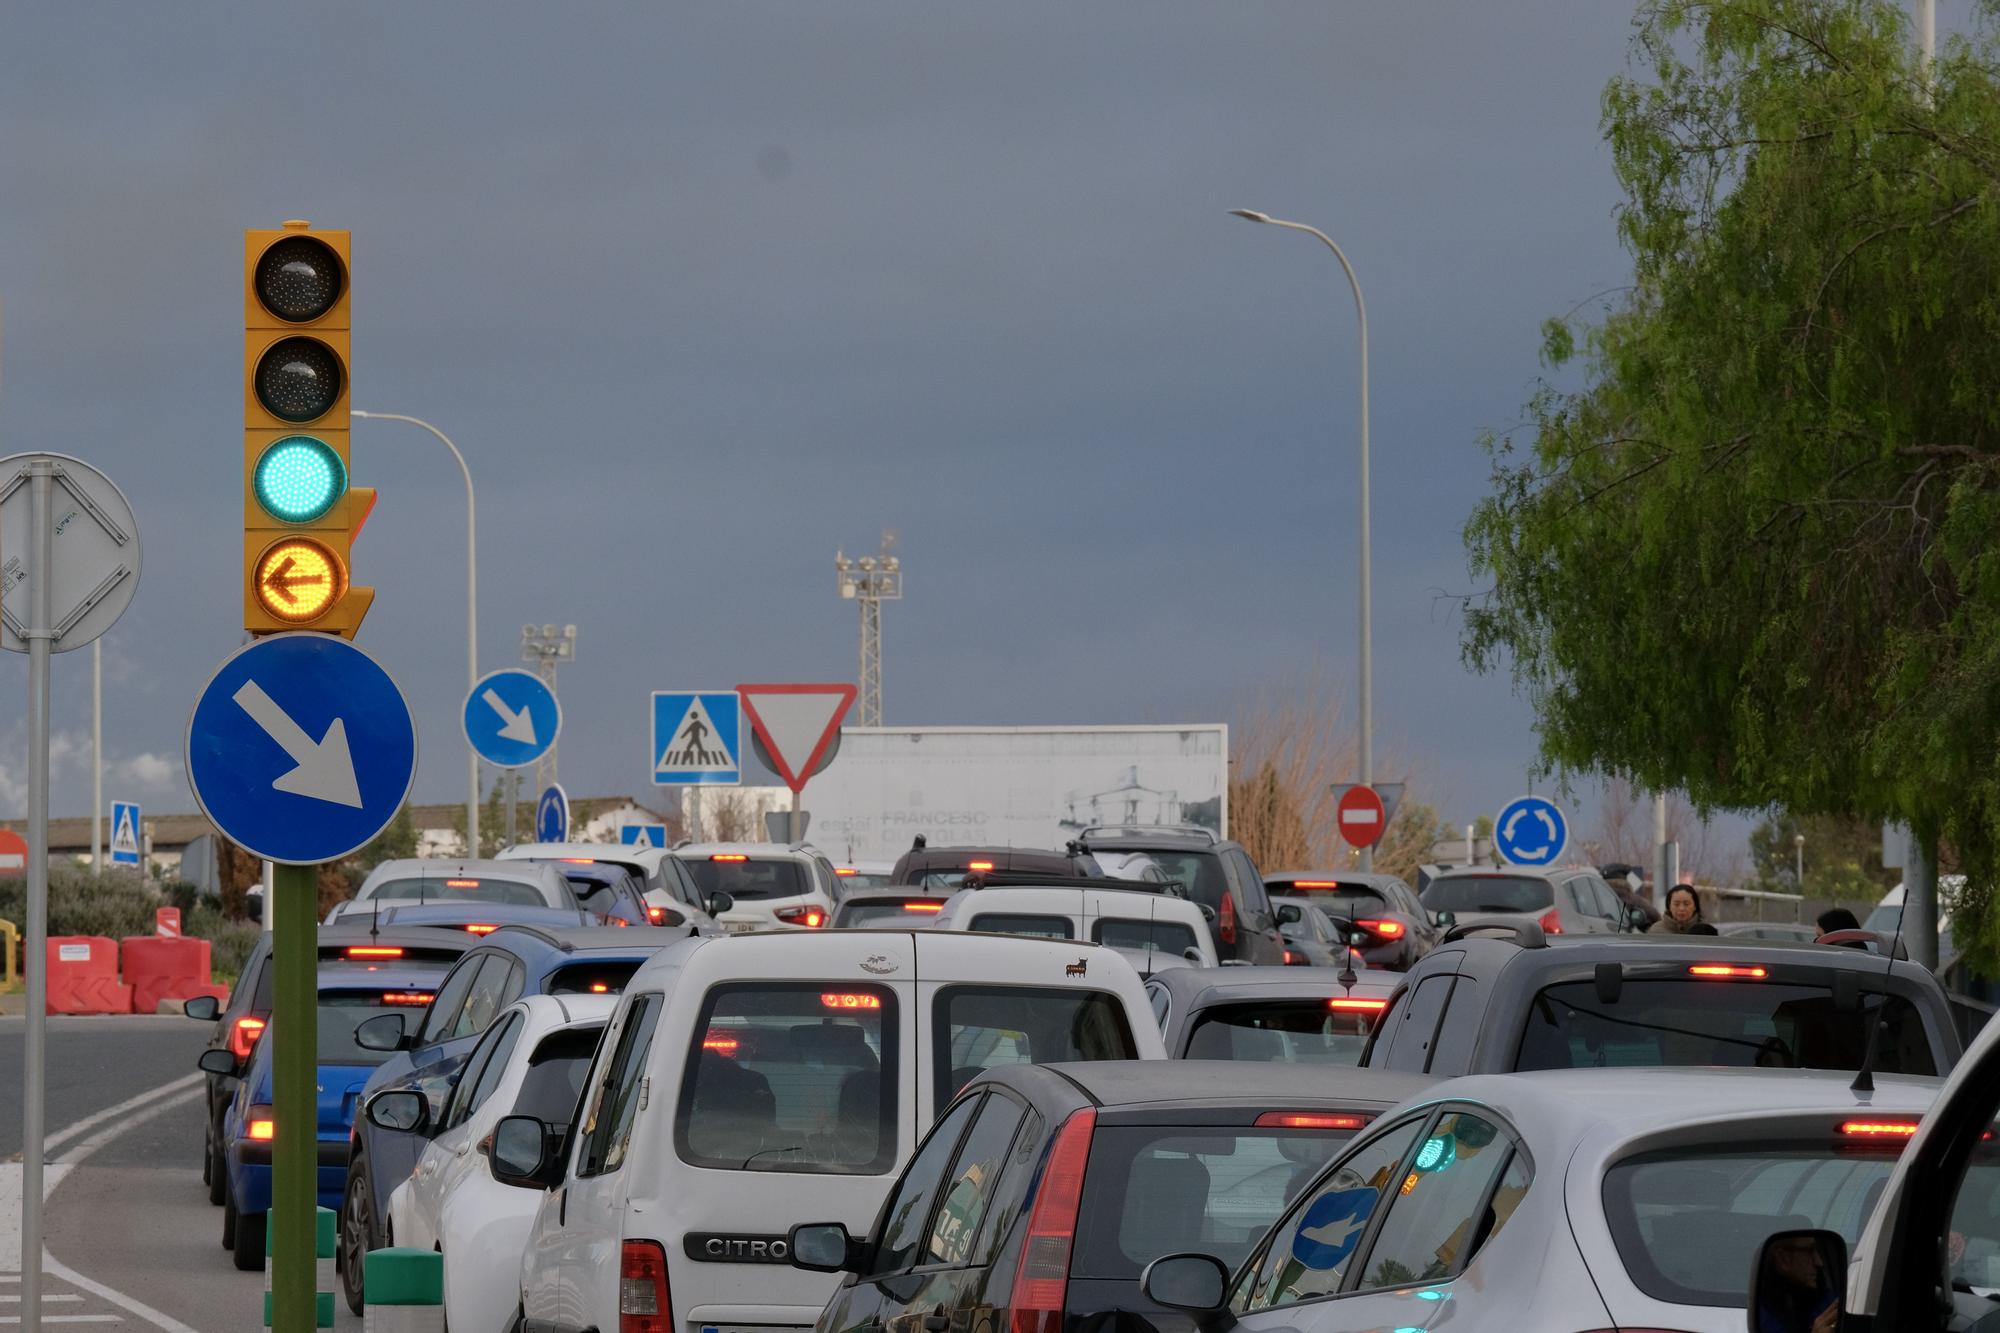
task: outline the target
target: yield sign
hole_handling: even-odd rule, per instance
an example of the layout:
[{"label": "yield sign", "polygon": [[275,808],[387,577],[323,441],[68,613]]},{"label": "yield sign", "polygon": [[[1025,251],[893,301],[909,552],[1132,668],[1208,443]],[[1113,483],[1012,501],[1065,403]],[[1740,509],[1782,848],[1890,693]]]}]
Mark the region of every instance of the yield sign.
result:
[{"label": "yield sign", "polygon": [[762,739],[779,775],[794,793],[800,792],[815,771],[824,752],[839,731],[840,723],[858,693],[855,684],[742,684],[736,689],[757,736]]},{"label": "yield sign", "polygon": [[1346,842],[1357,847],[1371,847],[1386,833],[1387,815],[1383,800],[1372,787],[1356,785],[1347,788],[1339,797],[1336,808],[1339,833]]}]

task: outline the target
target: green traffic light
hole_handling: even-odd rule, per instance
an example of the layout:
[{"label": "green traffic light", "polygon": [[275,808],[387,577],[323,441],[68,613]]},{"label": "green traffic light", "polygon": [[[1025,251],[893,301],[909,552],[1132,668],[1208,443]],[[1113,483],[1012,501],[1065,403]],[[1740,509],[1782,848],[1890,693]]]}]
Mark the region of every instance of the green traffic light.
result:
[{"label": "green traffic light", "polygon": [[258,502],[269,514],[287,523],[310,523],[324,516],[348,489],[346,467],[337,453],[320,439],[296,434],[276,440],[261,455],[254,471],[254,485]]},{"label": "green traffic light", "polygon": [[1455,1143],[1450,1135],[1432,1136],[1426,1140],[1413,1163],[1415,1170],[1422,1172],[1438,1171],[1450,1166],[1456,1159]]}]

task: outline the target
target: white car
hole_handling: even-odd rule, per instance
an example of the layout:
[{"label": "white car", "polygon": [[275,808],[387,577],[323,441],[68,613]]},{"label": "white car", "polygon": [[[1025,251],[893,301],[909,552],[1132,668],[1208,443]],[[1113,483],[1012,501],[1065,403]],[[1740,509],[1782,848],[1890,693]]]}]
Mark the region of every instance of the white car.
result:
[{"label": "white car", "polygon": [[836,864],[835,871],[845,892],[888,888],[892,883],[895,864],[890,861],[855,861],[843,864]]},{"label": "white car", "polygon": [[1179,1255],[1153,1264],[1144,1286],[1161,1303],[1216,1319],[1227,1309],[1240,1333],[1342,1333],[1346,1330],[1448,1328],[1460,1333],[1619,1329],[1730,1333],[1745,1329],[1754,1261],[1767,1236],[1813,1226],[1858,1236],[1914,1123],[1942,1086],[1939,1079],[1880,1075],[1872,1092],[1854,1092],[1851,1073],[1813,1070],[1601,1068],[1462,1077],[1381,1116],[1308,1186],[1233,1275],[1211,1255]]},{"label": "white car", "polygon": [[615,865],[628,871],[640,883],[654,925],[687,925],[699,929],[713,926],[694,880],[684,864],[666,848],[620,844],[567,842],[523,844],[509,847],[496,854],[498,860],[523,860],[557,864],[582,862]]},{"label": "white car", "polygon": [[576,1131],[566,1137],[533,1117],[504,1117],[495,1128],[490,1168],[500,1181],[546,1188],[526,1246],[519,1289],[523,1328],[615,1330],[644,1314],[662,1329],[802,1330],[812,1326],[838,1280],[789,1267],[788,1229],[802,1219],[839,1219],[857,1233],[866,1230],[917,1140],[966,1081],[997,1064],[1164,1056],[1138,976],[1113,952],[1087,944],[921,931],[827,930],[686,939],[659,953],[631,977],[591,1072]]},{"label": "white car", "polygon": [[1155,891],[1005,884],[962,890],[947,900],[937,919],[935,929],[1023,935],[1041,938],[1086,940],[1119,950],[1142,976],[1177,967],[1216,968],[1217,956],[1204,916],[1196,903]]},{"label": "white car", "polygon": [[452,1328],[500,1332],[515,1313],[522,1254],[540,1197],[537,1192],[497,1183],[486,1166],[493,1126],[504,1115],[526,1115],[565,1125],[573,1112],[599,1040],[618,1000],[610,995],[539,995],[523,998],[501,1012],[472,1053],[437,1126],[428,1125],[428,1103],[420,1091],[387,1091],[370,1102],[366,1114],[413,1124],[431,1137],[410,1178],[396,1188],[389,1200],[390,1234],[398,1246],[440,1250],[444,1256],[445,1319]]},{"label": "white car", "polygon": [[437,859],[403,858],[383,861],[368,873],[354,898],[336,905],[324,919],[328,923],[361,910],[371,904],[395,905],[483,903],[577,911],[577,902],[566,880],[553,867],[532,862],[485,859]]},{"label": "white car", "polygon": [[828,925],[835,905],[837,878],[831,863],[810,848],[756,843],[714,843],[682,845],[673,852],[693,877],[703,903],[709,907],[720,931],[737,932],[786,928],[818,929]]}]

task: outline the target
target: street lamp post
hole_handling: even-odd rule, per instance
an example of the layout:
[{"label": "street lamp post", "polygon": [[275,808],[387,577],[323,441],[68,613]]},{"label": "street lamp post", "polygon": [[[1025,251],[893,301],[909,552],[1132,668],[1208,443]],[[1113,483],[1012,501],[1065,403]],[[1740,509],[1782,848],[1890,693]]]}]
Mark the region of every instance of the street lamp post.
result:
[{"label": "street lamp post", "polygon": [[[1309,225],[1278,219],[1257,211],[1236,208],[1230,214],[1250,221],[1308,233],[1324,243],[1337,259],[1351,287],[1357,312],[1360,349],[1359,406],[1359,710],[1359,783],[1365,786],[1373,786],[1372,751],[1372,629],[1369,414],[1369,347],[1365,303],[1355,272],[1343,251],[1327,234]],[[1372,848],[1360,848],[1360,870],[1372,871]]]},{"label": "street lamp post", "polygon": [[1805,842],[1805,835],[1801,832],[1795,834],[1795,884],[1802,897],[1804,888],[1803,873],[1803,849]]},{"label": "street lamp post", "polygon": [[[356,410],[351,412],[352,417],[408,423],[429,432],[449,450],[460,468],[465,482],[467,501],[467,633],[468,697],[477,680],[476,514],[473,484],[469,469],[460,450],[442,431],[424,420],[400,414],[374,413]],[[467,830],[466,856],[479,856],[480,838],[479,830],[480,778],[478,754],[468,747],[469,792],[466,810]]]}]

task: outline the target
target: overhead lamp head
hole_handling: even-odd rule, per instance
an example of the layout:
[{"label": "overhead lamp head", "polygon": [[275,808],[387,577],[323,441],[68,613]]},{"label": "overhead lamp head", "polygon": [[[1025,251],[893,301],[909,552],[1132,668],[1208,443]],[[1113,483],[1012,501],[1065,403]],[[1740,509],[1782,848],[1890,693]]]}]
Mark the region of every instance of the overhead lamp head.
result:
[{"label": "overhead lamp head", "polygon": [[1230,215],[1254,222],[1261,223],[1270,223],[1274,220],[1266,214],[1254,210],[1242,209],[1229,210]]}]

